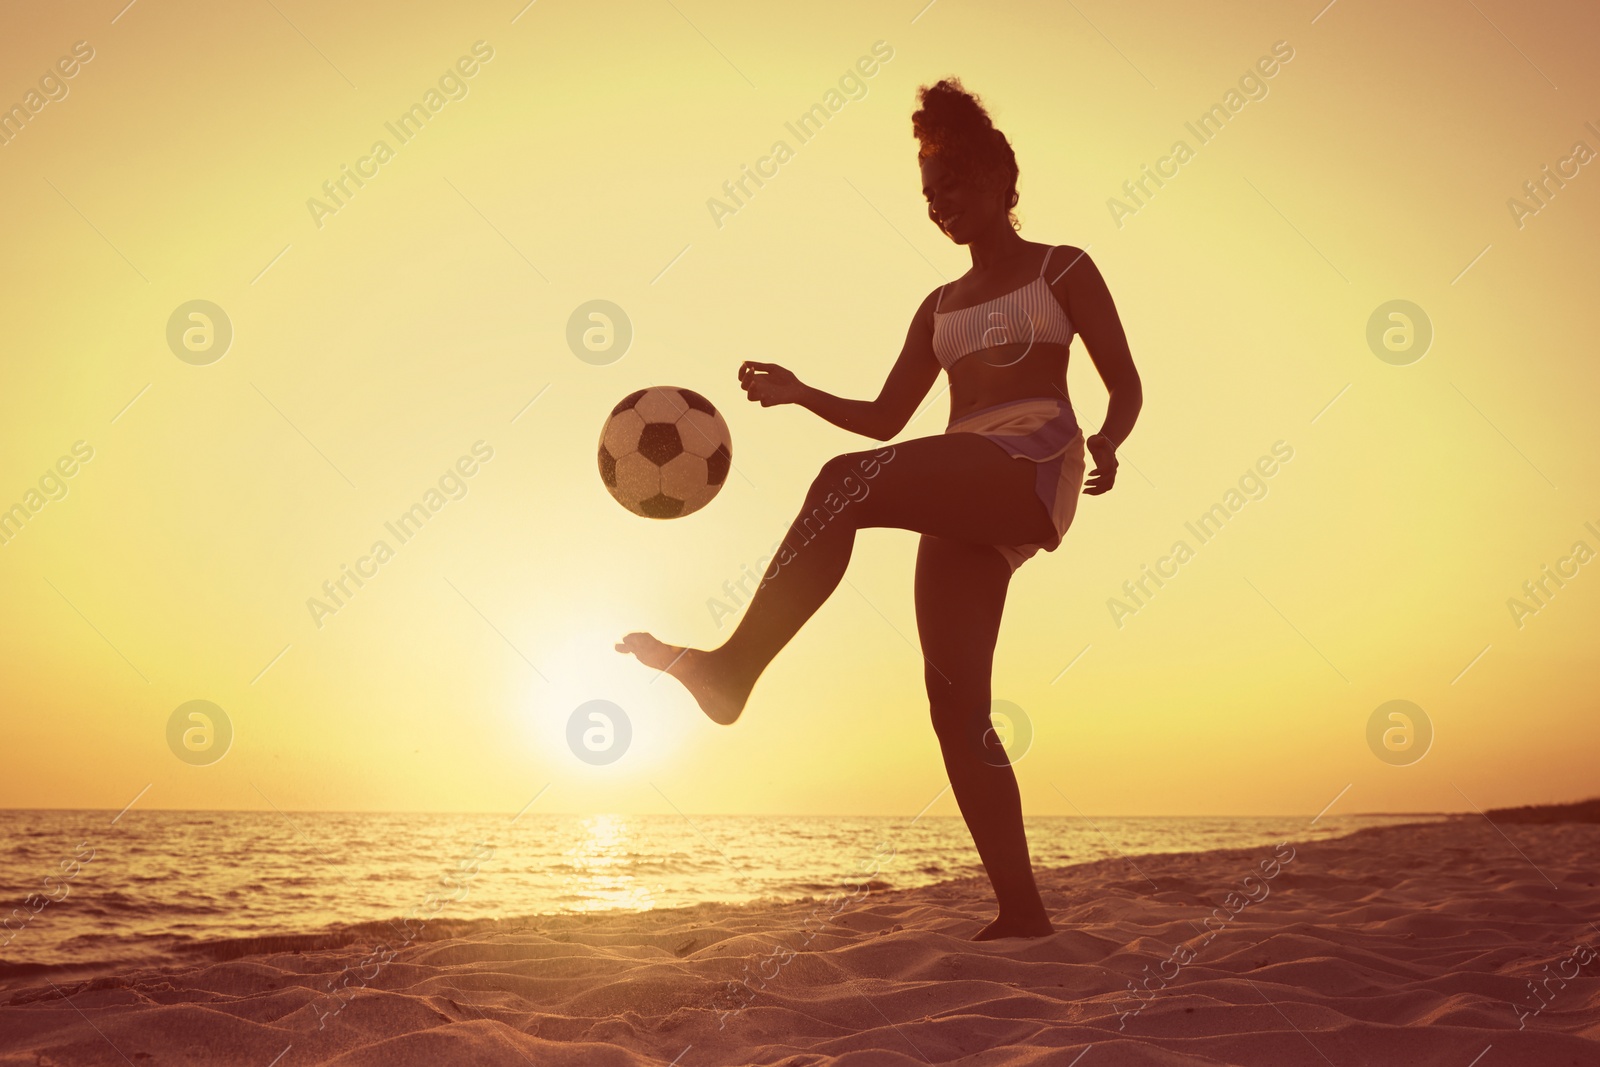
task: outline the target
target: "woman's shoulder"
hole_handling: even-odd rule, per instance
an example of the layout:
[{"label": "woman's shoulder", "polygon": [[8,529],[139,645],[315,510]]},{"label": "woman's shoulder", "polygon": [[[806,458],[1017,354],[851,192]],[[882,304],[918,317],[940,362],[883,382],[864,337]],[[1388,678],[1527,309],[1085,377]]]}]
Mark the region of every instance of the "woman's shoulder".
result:
[{"label": "woman's shoulder", "polygon": [[1042,246],[1048,249],[1050,267],[1068,264],[1079,258],[1087,256],[1087,251],[1083,248],[1069,244],[1047,244]]},{"label": "woman's shoulder", "polygon": [[1096,269],[1086,249],[1069,244],[1051,245],[1044,269],[1047,281],[1052,289],[1063,290],[1073,282],[1093,273]]}]

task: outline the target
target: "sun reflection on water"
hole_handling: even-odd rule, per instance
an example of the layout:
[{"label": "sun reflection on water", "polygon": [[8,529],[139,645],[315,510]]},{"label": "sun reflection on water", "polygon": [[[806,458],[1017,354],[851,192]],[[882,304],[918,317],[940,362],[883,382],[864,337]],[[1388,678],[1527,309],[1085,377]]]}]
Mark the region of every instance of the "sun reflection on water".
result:
[{"label": "sun reflection on water", "polygon": [[587,836],[574,847],[565,852],[566,862],[573,872],[569,879],[569,893],[582,901],[572,906],[574,910],[593,911],[621,908],[642,910],[655,907],[656,899],[651,887],[637,879],[630,871],[636,842],[625,817],[617,815],[593,815],[581,820],[583,830]]}]

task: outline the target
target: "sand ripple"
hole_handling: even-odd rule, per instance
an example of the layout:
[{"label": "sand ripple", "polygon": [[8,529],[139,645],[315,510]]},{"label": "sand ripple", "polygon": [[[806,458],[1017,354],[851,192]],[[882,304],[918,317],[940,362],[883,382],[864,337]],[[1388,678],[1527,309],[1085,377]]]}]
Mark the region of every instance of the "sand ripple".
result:
[{"label": "sand ripple", "polygon": [[1043,941],[976,944],[965,940],[990,917],[986,885],[972,879],[849,900],[433,925],[426,939],[378,950],[375,930],[347,945],[272,946],[176,972],[148,971],[84,979],[59,971],[24,976],[0,1015],[0,1065],[216,1063],[401,1067],[450,1063],[568,1065],[967,1065],[1256,1065],[1281,1067],[1578,1065],[1600,1063],[1600,826],[1506,825],[1508,838],[1476,817],[1446,823],[1363,831],[1344,839],[1247,850],[1133,857],[1053,870],[1040,880],[1060,933]]}]

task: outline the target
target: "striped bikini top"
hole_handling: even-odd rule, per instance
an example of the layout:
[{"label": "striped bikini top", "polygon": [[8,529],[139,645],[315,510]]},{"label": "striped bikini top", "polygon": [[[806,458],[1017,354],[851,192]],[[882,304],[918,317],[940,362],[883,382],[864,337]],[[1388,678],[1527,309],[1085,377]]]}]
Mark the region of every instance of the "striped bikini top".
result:
[{"label": "striped bikini top", "polygon": [[937,359],[948,370],[961,358],[976,351],[1011,343],[1037,343],[1070,344],[1075,331],[1068,317],[1046,282],[1044,274],[1052,248],[1046,254],[1037,277],[1022,287],[977,305],[948,312],[937,311],[944,288],[936,300],[932,347]]}]

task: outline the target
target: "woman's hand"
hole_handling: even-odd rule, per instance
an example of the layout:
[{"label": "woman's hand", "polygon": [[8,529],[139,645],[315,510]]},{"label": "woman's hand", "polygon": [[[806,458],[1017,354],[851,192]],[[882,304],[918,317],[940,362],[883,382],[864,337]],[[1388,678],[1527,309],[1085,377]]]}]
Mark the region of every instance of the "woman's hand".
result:
[{"label": "woman's hand", "polygon": [[1095,465],[1086,482],[1083,491],[1085,495],[1099,495],[1108,491],[1113,487],[1118,464],[1115,452],[1116,446],[1110,439],[1101,434],[1095,434],[1087,439],[1086,445]]},{"label": "woman's hand", "polygon": [[739,374],[740,382],[750,400],[758,402],[764,407],[799,402],[806,388],[793,373],[779,365],[752,361],[747,361],[740,365]]}]

